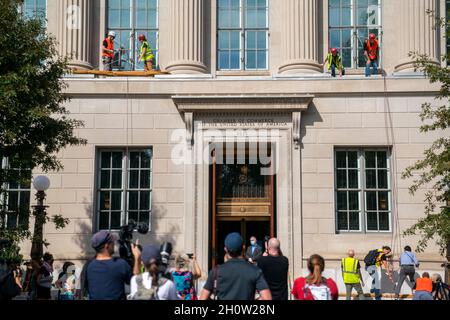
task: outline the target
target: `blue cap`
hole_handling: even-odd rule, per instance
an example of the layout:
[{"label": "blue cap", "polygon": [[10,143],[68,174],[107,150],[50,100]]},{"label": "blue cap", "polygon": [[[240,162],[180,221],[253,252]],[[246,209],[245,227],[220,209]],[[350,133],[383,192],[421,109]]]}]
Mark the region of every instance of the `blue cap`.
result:
[{"label": "blue cap", "polygon": [[117,236],[114,234],[110,232],[104,230],[97,232],[92,238],[91,242],[91,246],[95,249],[98,248],[107,243],[113,243],[117,240]]},{"label": "blue cap", "polygon": [[141,261],[145,264],[149,263],[152,259],[159,260],[160,260],[161,256],[160,257],[160,252],[159,248],[153,245],[147,245],[143,247],[141,254]]},{"label": "blue cap", "polygon": [[241,251],[243,247],[243,240],[240,234],[236,232],[228,234],[225,240],[224,244],[228,251],[235,253],[237,253]]}]

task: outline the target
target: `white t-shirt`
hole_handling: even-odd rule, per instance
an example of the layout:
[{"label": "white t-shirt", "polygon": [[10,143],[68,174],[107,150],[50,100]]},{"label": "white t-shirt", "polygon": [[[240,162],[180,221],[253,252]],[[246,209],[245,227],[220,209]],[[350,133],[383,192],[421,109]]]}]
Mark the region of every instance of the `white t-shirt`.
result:
[{"label": "white t-shirt", "polygon": [[[164,284],[159,287],[158,292],[158,300],[180,300],[180,298],[178,297],[175,285],[171,280],[167,280]],[[143,284],[145,288],[149,289],[151,288],[152,278],[148,272],[142,273],[143,280]],[[132,276],[130,283],[130,293],[129,297],[134,296],[138,290],[136,280],[136,276]]]}]

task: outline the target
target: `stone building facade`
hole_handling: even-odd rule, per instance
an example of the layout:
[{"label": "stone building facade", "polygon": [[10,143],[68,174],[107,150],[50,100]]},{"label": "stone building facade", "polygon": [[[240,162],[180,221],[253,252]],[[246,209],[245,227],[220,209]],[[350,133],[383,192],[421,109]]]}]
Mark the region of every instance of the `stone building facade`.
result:
[{"label": "stone building facade", "polygon": [[[247,242],[251,234],[277,236],[281,241],[284,254],[289,256],[291,279],[305,271],[307,257],[316,252],[326,257],[327,273],[340,280],[339,265],[348,248],[354,248],[361,260],[369,250],[386,245],[393,246],[397,259],[402,245],[416,245],[417,237],[401,237],[402,232],[424,214],[424,188],[413,197],[407,192],[411,182],[400,178],[405,168],[423,157],[423,152],[439,135],[419,133],[421,103],[432,101],[439,88],[415,71],[409,52],[413,50],[428,54],[439,64],[446,49],[443,30],[433,30],[433,21],[426,13],[428,9],[444,15],[446,1],[428,0],[370,1],[294,0],[240,1],[237,7],[243,21],[251,21],[251,4],[255,12],[266,10],[265,25],[256,30],[237,24],[240,40],[237,49],[220,42],[227,33],[232,40],[234,29],[220,22],[221,15],[233,20],[233,0],[158,0],[157,5],[157,66],[172,73],[149,78],[121,77],[67,76],[67,93],[72,99],[67,105],[73,118],[84,120],[85,126],[76,133],[89,141],[86,146],[68,148],[59,155],[65,170],[46,174],[52,179],[47,199],[50,212],[70,218],[69,226],[60,231],[46,225],[45,237],[51,244],[49,249],[58,261],[85,259],[91,255],[90,238],[100,227],[126,223],[127,215],[149,217],[151,231],[146,236],[136,235],[142,242],[170,240],[177,251],[195,252],[204,273],[220,259],[223,234],[234,229],[246,233]],[[112,0],[47,0],[48,31],[58,39],[61,55],[72,54],[71,67],[87,69],[101,69],[101,44],[104,36],[111,28]],[[377,31],[381,46],[380,74],[366,79],[360,64],[360,43],[367,33]],[[252,143],[258,146],[268,145],[270,161],[277,164],[275,175],[260,178],[248,161]],[[334,79],[322,69],[325,57],[332,43],[338,43],[345,58],[347,76]],[[423,270],[441,272],[442,258],[432,244],[420,257]],[[252,31],[263,35],[265,43],[255,49],[259,68],[251,68],[250,36]],[[233,167],[218,163],[217,147],[227,145],[225,153],[238,161],[240,149],[243,161]],[[145,178],[133,188],[127,182],[137,172],[143,176],[150,174],[150,184]],[[150,204],[132,208],[133,191]],[[359,28],[360,11],[366,20],[365,28]],[[238,51],[242,60],[233,58],[233,51]],[[76,24],[76,28],[68,27],[68,20]],[[260,199],[251,192],[262,192]],[[74,12],[82,15],[72,20]]]}]

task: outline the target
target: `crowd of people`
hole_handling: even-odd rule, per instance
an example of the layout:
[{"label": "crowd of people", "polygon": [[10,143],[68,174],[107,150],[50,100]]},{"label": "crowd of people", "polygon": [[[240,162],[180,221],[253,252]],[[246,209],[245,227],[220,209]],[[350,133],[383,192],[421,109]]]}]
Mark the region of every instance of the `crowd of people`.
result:
[{"label": "crowd of people", "polygon": [[[29,300],[44,300],[55,299],[51,292],[57,290],[56,300],[64,300],[88,299],[93,300],[207,300],[289,300],[289,292],[296,300],[339,300],[339,289],[334,279],[324,276],[325,261],[322,256],[314,254],[307,261],[308,274],[294,280],[290,289],[289,260],[282,252],[280,241],[275,238],[266,238],[263,246],[258,244],[256,237],[250,237],[250,246],[246,249],[244,241],[239,233],[230,233],[225,239],[224,244],[225,252],[224,263],[216,266],[210,271],[201,292],[196,292],[196,281],[201,277],[202,272],[194,254],[189,255],[180,253],[174,257],[174,265],[171,269],[161,256],[161,248],[154,245],[140,246],[138,242],[131,245],[133,259],[132,263],[114,256],[117,237],[113,232],[101,231],[92,236],[91,244],[95,252],[95,257],[85,263],[78,278],[75,265],[71,262],[65,262],[59,275],[54,280],[53,257],[50,253],[45,253],[41,261],[34,260],[26,264],[27,270],[22,276],[15,272],[13,276],[17,292],[26,292]],[[406,246],[399,259],[400,267],[398,280],[395,290],[395,299],[400,298],[400,292],[405,279],[409,276],[409,283],[414,293],[413,300],[448,300],[448,287],[437,273],[431,276],[426,271],[420,277],[416,277],[416,269],[420,264],[410,247]],[[365,269],[370,277],[370,292],[378,300],[382,299],[381,288],[381,275],[385,271],[387,278],[394,283],[391,268],[388,263],[392,251],[387,245],[379,249],[371,250],[364,258]],[[354,299],[365,300],[366,296],[363,290],[365,286],[361,272],[361,263],[355,256],[355,250],[349,250],[341,262],[342,277],[346,290],[346,299],[350,301],[354,289],[358,295]],[[0,289],[0,301],[2,296]]]}]

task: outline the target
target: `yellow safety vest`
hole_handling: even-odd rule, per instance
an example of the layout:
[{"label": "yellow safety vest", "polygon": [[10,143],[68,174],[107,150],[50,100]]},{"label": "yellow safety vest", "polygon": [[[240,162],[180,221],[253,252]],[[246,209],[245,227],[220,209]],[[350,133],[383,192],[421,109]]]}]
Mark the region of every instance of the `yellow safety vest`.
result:
[{"label": "yellow safety vest", "polygon": [[355,284],[360,283],[360,277],[357,266],[358,266],[358,259],[352,258],[347,257],[342,259],[342,263],[343,279],[345,284]]},{"label": "yellow safety vest", "polygon": [[[154,57],[152,50],[148,41],[146,39],[142,44],[140,49],[140,53],[143,61],[151,61]],[[145,55],[143,55],[145,45],[147,48]]]},{"label": "yellow safety vest", "polygon": [[339,71],[342,67],[342,61],[340,56],[338,53],[334,58],[331,52],[327,55],[327,59],[328,65],[327,64],[328,70],[331,70],[331,66],[334,59],[335,61],[336,67]]}]

